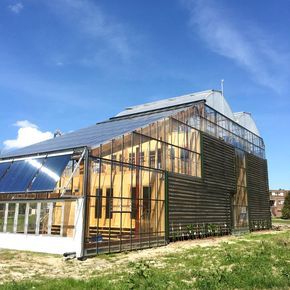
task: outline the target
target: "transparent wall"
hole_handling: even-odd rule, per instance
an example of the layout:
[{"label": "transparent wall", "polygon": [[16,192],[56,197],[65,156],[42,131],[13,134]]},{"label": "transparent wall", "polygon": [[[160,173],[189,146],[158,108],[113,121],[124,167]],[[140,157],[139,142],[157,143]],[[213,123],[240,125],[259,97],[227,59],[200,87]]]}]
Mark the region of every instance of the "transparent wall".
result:
[{"label": "transparent wall", "polygon": [[[71,160],[70,160],[63,173],[57,185],[57,188],[61,189],[57,191],[55,191],[60,193],[63,192],[67,195],[71,195],[80,196],[83,194],[83,180],[84,166],[84,162],[82,161],[79,166],[77,166],[78,160],[79,159],[73,159]],[[65,190],[62,189],[65,188]]]},{"label": "transparent wall", "polygon": [[[12,168],[12,165],[7,167],[6,173],[0,177],[0,183],[5,181],[6,182],[0,189],[0,201],[20,199],[39,199],[58,198],[63,195],[83,196],[83,190],[84,160],[79,163],[80,154],[78,153],[71,155],[50,156],[45,158],[32,158],[28,157],[25,159],[10,161],[5,162],[7,163],[0,163],[2,166],[8,164],[19,163],[18,167]],[[22,186],[21,190],[10,190],[10,187],[20,188]],[[6,184],[15,184],[15,186],[6,187]],[[7,180],[2,181],[5,176]],[[28,168],[26,168],[27,164],[30,164]]]},{"label": "transparent wall", "polygon": [[15,204],[11,203],[10,205],[9,203],[8,210],[7,220],[6,227],[6,231],[9,232],[13,232],[14,230],[14,224],[15,208]]},{"label": "transparent wall", "polygon": [[6,204],[1,204],[0,202],[0,232],[3,232],[4,230],[5,212],[5,210]]},{"label": "transparent wall", "polygon": [[233,197],[232,203],[233,207],[233,224],[234,228],[248,228],[248,205],[247,190],[246,169],[246,165],[245,154],[242,150],[236,149],[235,153],[236,157],[236,171],[237,191]]},{"label": "transparent wall", "polygon": [[172,118],[168,118],[154,123],[117,138],[93,150],[90,171],[89,224],[87,230],[86,248],[88,252],[96,253],[117,251],[148,247],[165,243],[165,182],[164,171],[190,175],[201,178],[200,132],[187,124]]},{"label": "transparent wall", "polygon": [[30,234],[35,234],[36,232],[36,227],[37,209],[37,204],[36,202],[32,202],[28,204],[28,224],[27,233]]},{"label": "transparent wall", "polygon": [[74,237],[75,224],[76,202],[75,200],[60,200],[58,201],[35,201],[24,202],[26,201],[0,203],[0,232],[39,235],[53,235],[65,237]]},{"label": "transparent wall", "polygon": [[152,124],[144,128],[140,128],[132,133],[113,140],[101,146],[93,151],[94,156],[106,159],[144,167],[152,169],[160,169],[172,172],[190,175],[201,178],[200,132],[197,130],[177,120],[170,118]]},{"label": "transparent wall", "polygon": [[265,148],[264,143],[262,138],[256,135],[245,128],[211,108],[207,106],[203,103],[200,103],[195,105],[184,111],[177,113],[174,118],[192,127],[207,133],[220,139],[221,139],[237,148],[238,148],[262,158],[265,158]]},{"label": "transparent wall", "polygon": [[[97,158],[93,158],[91,162],[90,171],[90,194],[88,203],[89,207],[89,220],[86,237],[86,249],[95,253],[110,252],[135,249],[161,245],[165,243],[165,200],[164,173],[160,171],[134,165],[125,164],[118,161],[110,161]],[[141,160],[135,162],[145,163]],[[133,160],[133,154],[129,157]]]},{"label": "transparent wall", "polygon": [[17,233],[24,233],[25,225],[25,219],[27,204],[25,203],[19,203],[18,206],[18,218],[16,219],[17,221]]}]

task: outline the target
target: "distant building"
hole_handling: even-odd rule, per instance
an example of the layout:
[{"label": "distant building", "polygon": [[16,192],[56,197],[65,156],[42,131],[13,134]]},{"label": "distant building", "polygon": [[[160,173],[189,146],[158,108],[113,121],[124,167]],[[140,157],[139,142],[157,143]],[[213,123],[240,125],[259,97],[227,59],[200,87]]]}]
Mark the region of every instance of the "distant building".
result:
[{"label": "distant building", "polygon": [[285,198],[290,190],[278,189],[280,190],[270,190],[270,200],[271,210],[272,216],[277,217],[281,217],[282,213],[282,209],[284,205],[284,202]]}]

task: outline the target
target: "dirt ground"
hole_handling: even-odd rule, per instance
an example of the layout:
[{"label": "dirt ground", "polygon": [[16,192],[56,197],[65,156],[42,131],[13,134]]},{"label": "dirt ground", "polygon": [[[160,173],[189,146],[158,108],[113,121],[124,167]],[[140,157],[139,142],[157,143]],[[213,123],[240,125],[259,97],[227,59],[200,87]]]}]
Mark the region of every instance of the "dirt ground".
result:
[{"label": "dirt ground", "polygon": [[[18,251],[0,250],[0,284],[7,282],[17,281],[29,279],[40,280],[44,278],[73,278],[80,279],[95,276],[111,269],[117,269],[123,266],[129,262],[134,262],[139,260],[148,258],[156,263],[162,263],[161,257],[170,254],[182,251],[194,247],[207,247],[216,246],[224,242],[233,243],[238,239],[243,239],[243,237],[231,236],[226,236],[222,237],[213,237],[200,240],[190,240],[171,243],[169,245],[161,247],[110,255],[103,255],[85,260],[86,261],[79,261],[75,259],[69,260],[65,260],[62,256]],[[274,225],[275,230],[252,233],[255,234],[274,234],[282,230],[290,230],[290,226],[280,225]]]}]

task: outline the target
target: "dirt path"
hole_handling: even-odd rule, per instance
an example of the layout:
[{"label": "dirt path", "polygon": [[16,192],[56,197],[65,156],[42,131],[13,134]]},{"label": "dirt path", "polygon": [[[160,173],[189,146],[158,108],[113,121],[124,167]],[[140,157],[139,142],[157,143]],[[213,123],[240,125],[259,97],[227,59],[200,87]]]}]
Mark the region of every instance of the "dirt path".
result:
[{"label": "dirt path", "polygon": [[[54,255],[42,254],[27,252],[0,250],[0,284],[8,282],[30,279],[39,280],[45,278],[73,278],[80,279],[95,276],[112,268],[116,269],[120,268],[129,262],[134,262],[143,259],[148,259],[153,260],[158,263],[161,257],[170,254],[186,250],[197,246],[206,247],[216,246],[224,242],[234,242],[244,237],[228,236],[223,237],[213,237],[201,240],[192,240],[176,242],[163,247],[142,250],[112,255],[104,255],[97,257],[88,259],[82,262],[75,259],[66,261],[62,256]],[[264,231],[252,234],[274,234],[280,231]]]}]

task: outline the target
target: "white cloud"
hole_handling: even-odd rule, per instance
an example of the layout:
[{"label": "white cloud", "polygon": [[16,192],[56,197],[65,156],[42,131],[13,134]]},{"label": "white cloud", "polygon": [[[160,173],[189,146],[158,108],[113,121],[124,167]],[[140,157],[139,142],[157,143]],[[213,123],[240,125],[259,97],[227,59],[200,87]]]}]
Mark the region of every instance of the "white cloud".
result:
[{"label": "white cloud", "polygon": [[[78,64],[87,66],[100,65],[104,62],[104,59],[108,59],[114,56],[123,61],[129,61],[135,53],[131,46],[130,33],[124,25],[111,17],[93,1],[89,0],[60,0],[52,0],[45,3],[52,11],[70,30],[74,32],[75,37],[68,41],[74,41],[73,47],[80,47],[81,55],[75,56],[75,55],[65,61],[69,63],[78,61]],[[68,58],[69,51],[65,55]]]},{"label": "white cloud", "polygon": [[51,132],[47,131],[48,132],[43,132],[39,130],[38,126],[26,120],[21,120],[23,121],[18,121],[13,125],[19,127],[16,139],[7,140],[3,142],[4,146],[3,152],[4,151],[8,151],[14,149],[20,148],[34,144],[43,141],[53,138],[53,134]]},{"label": "white cloud", "polygon": [[37,125],[36,125],[32,123],[27,120],[20,120],[22,121],[18,121],[14,124],[13,125],[17,127],[24,128],[30,127],[33,128],[37,128]]},{"label": "white cloud", "polygon": [[9,5],[8,7],[13,13],[18,14],[19,14],[24,7],[22,3],[20,2],[17,3],[12,5]]},{"label": "white cloud", "polygon": [[237,64],[249,72],[253,79],[260,84],[276,91],[281,92],[286,84],[289,73],[288,69],[285,69],[285,64],[289,63],[290,57],[289,53],[279,51],[279,44],[264,31],[255,26],[254,23],[243,23],[239,26],[234,16],[232,17],[225,7],[218,6],[217,2],[209,0],[192,0],[183,2],[190,11],[190,25],[193,31],[197,31],[200,37],[212,51],[227,58],[232,60]]}]

